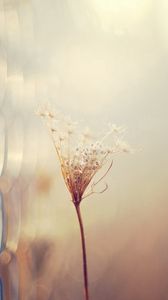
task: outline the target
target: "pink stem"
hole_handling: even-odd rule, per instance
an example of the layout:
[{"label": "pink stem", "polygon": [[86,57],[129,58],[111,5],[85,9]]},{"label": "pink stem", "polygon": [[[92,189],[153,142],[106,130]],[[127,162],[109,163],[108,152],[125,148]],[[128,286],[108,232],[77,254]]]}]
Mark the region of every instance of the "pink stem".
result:
[{"label": "pink stem", "polygon": [[80,229],[81,239],[82,247],[83,263],[83,270],[84,282],[84,286],[85,300],[89,300],[88,282],[88,278],[87,263],[87,256],[86,249],[85,236],[83,223],[80,210],[80,206],[79,204],[75,204],[75,206],[79,223]]}]

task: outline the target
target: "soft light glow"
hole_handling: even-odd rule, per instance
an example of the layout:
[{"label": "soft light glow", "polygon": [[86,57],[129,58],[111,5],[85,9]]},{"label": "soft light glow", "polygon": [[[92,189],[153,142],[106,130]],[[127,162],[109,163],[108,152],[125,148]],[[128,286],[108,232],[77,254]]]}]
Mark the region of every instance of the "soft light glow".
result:
[{"label": "soft light glow", "polygon": [[92,0],[94,9],[95,9],[102,23],[103,29],[110,30],[108,29],[113,28],[117,26],[119,28],[114,28],[119,30],[123,29],[127,29],[133,24],[134,24],[138,23],[139,19],[143,18],[149,8],[149,4],[151,3],[151,0],[118,0],[120,1],[114,0],[104,0],[106,1],[98,0]]}]

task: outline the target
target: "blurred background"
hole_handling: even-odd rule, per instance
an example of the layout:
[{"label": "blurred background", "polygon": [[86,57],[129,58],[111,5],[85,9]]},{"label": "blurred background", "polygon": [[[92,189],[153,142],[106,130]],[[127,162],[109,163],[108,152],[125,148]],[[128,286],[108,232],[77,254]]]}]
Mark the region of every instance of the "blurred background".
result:
[{"label": "blurred background", "polygon": [[168,184],[168,142],[167,138],[168,122],[167,78],[168,72],[168,2],[163,0],[0,0],[0,169],[1,173],[0,184],[0,237],[1,243],[0,266],[0,298],[4,293],[4,299],[21,300],[82,300],[82,286],[81,249],[78,225],[74,209],[62,178],[52,142],[44,125],[34,113],[38,106],[48,101],[85,126],[90,126],[97,132],[104,132],[108,122],[126,126],[125,138],[137,151],[132,155],[120,155],[115,157],[113,167],[106,179],[109,186],[108,191],[103,194],[90,197],[82,202],[82,212],[86,231],[91,299],[102,300],[168,300]]}]

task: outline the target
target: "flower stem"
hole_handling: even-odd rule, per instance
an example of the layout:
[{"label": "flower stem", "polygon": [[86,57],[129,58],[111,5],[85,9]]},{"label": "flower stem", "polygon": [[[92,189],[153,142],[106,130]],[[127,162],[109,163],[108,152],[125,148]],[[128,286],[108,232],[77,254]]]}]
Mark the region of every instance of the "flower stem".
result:
[{"label": "flower stem", "polygon": [[85,236],[83,223],[80,210],[80,205],[78,204],[76,205],[75,206],[79,223],[80,229],[81,240],[82,246],[83,263],[83,268],[84,284],[84,288],[85,300],[89,300],[88,282],[88,278],[87,261],[87,256],[86,249]]}]

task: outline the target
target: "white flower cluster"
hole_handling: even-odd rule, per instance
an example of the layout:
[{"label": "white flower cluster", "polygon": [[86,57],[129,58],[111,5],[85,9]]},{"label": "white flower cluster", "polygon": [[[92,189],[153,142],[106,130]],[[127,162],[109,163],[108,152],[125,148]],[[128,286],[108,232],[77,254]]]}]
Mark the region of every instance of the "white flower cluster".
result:
[{"label": "white flower cluster", "polygon": [[[79,131],[77,127],[77,123],[57,112],[57,113],[50,109],[43,109],[38,111],[38,115],[45,119],[47,125],[50,131],[55,147],[57,153],[61,164],[61,168],[64,179],[67,186],[71,194],[74,203],[80,202],[82,199],[85,191],[94,176],[102,167],[107,161],[112,154],[120,152],[130,152],[130,147],[123,141],[118,138],[124,132],[124,128],[109,124],[109,129],[104,136],[98,139],[94,139],[89,129],[87,128],[82,132]],[[109,148],[105,144],[105,140],[111,136],[112,144]]]}]

